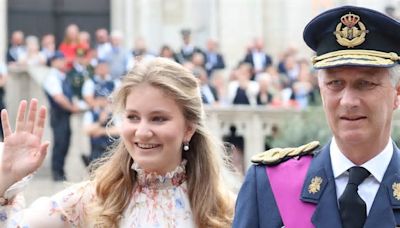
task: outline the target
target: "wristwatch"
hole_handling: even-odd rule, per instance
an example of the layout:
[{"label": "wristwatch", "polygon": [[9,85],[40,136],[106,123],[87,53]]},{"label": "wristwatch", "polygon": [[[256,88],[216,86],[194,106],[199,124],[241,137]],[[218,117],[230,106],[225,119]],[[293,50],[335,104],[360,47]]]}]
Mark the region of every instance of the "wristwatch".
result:
[{"label": "wristwatch", "polygon": [[3,196],[0,196],[0,206],[3,206],[8,205],[9,201],[8,199]]}]

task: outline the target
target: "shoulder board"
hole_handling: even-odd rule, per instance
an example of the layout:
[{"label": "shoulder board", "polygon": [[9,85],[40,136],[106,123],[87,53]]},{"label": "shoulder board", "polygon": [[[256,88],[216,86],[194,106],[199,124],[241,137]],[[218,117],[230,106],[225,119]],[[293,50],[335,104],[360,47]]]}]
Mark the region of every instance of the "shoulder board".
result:
[{"label": "shoulder board", "polygon": [[308,154],[312,154],[313,152],[320,144],[318,141],[313,141],[309,143],[298,147],[292,148],[273,148],[264,152],[255,155],[251,158],[251,162],[258,164],[272,165],[276,165],[291,158]]}]

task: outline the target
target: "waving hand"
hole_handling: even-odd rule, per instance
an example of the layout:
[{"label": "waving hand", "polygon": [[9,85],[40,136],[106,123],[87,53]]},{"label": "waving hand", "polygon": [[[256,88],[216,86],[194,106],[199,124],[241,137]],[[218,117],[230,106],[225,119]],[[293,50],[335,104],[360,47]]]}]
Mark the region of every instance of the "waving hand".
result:
[{"label": "waving hand", "polygon": [[31,173],[37,170],[41,165],[46,155],[49,142],[42,143],[42,139],[46,117],[46,109],[43,105],[38,111],[38,102],[36,99],[32,99],[30,103],[28,113],[25,118],[26,109],[28,105],[26,100],[20,102],[16,119],[15,132],[12,132],[10,127],[8,114],[6,110],[1,110],[2,126],[4,134],[4,145],[2,158],[0,161],[0,176],[2,179],[0,183],[0,191],[2,190],[1,187],[6,188]]}]

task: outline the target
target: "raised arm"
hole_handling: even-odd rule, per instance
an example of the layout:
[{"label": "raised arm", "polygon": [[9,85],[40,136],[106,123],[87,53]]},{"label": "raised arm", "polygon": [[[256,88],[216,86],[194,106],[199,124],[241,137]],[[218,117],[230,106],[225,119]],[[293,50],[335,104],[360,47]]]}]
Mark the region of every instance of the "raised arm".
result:
[{"label": "raised arm", "polygon": [[46,109],[43,105],[38,111],[38,102],[36,99],[32,99],[27,110],[28,102],[24,100],[20,102],[16,118],[15,131],[12,132],[9,122],[9,117],[7,112],[5,109],[1,111],[2,122],[2,126],[4,133],[4,139],[3,152],[0,161],[0,196],[3,196],[6,190],[12,185],[38,169],[42,164],[46,154],[49,143],[48,141],[42,143],[42,139],[46,117]]},{"label": "raised arm", "polygon": [[85,206],[91,203],[94,198],[94,190],[89,182],[84,182],[70,186],[70,187],[50,197],[42,197],[34,201],[29,207],[25,207],[22,194],[19,194],[28,183],[28,179],[22,179],[35,171],[41,166],[46,155],[49,142],[42,142],[42,138],[46,119],[46,108],[43,106],[39,108],[37,99],[32,99],[28,107],[27,101],[21,101],[18,110],[14,132],[11,131],[8,114],[6,110],[2,110],[1,114],[4,133],[4,144],[2,150],[0,145],[0,199],[10,197],[8,201],[0,200],[0,224],[0,228],[15,228],[19,227],[40,228],[48,227],[55,228],[80,227],[87,227],[85,217]]}]

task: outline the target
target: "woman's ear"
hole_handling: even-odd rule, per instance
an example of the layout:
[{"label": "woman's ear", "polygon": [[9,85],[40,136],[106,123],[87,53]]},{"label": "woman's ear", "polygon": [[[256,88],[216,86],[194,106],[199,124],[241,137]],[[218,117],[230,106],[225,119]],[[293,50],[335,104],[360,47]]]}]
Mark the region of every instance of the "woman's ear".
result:
[{"label": "woman's ear", "polygon": [[196,130],[196,128],[195,124],[191,123],[188,123],[187,126],[184,137],[184,140],[188,142],[190,141]]}]

